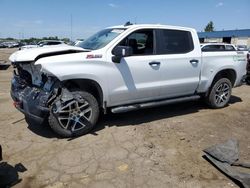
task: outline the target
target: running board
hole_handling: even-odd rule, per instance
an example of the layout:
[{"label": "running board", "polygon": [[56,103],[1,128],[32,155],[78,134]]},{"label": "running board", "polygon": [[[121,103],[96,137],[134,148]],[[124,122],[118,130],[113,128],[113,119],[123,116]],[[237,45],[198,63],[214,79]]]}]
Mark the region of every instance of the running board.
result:
[{"label": "running board", "polygon": [[184,102],[188,101],[192,101],[200,99],[200,97],[199,95],[196,95],[192,96],[185,97],[170,99],[157,101],[144,103],[130,105],[124,106],[115,107],[111,109],[111,112],[114,113],[123,113],[131,111],[133,111],[141,109],[149,108],[159,106],[170,104]]}]

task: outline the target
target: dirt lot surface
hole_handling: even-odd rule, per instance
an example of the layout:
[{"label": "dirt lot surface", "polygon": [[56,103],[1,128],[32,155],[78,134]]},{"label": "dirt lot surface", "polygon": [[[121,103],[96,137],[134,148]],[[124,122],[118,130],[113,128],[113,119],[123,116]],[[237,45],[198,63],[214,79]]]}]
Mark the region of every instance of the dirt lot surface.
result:
[{"label": "dirt lot surface", "polygon": [[[96,129],[90,134],[74,139],[59,139],[46,125],[42,126],[35,123],[27,124],[23,115],[14,108],[9,94],[12,69],[11,67],[5,70],[0,70],[0,143],[3,148],[3,159],[13,166],[18,163],[22,163],[28,171],[19,174],[22,181],[14,187],[54,187],[58,188],[65,187],[98,187],[102,188],[117,187],[125,188],[142,187],[188,187],[192,188],[205,187],[238,187],[234,183],[202,158],[202,150],[210,146],[224,141],[230,138],[235,138],[239,140],[241,153],[240,158],[244,161],[250,161],[250,86],[242,86],[233,90],[233,96],[228,107],[217,110],[208,109],[202,102],[191,102],[150,109],[129,113],[114,115],[110,114],[102,117]],[[6,58],[11,50],[0,50],[0,59]]]}]

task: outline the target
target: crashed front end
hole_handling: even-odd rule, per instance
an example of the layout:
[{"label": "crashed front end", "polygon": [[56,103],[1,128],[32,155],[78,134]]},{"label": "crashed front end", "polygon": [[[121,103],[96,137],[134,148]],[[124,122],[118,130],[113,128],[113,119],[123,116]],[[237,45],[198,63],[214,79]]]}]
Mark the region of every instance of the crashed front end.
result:
[{"label": "crashed front end", "polygon": [[37,48],[18,51],[14,52],[9,58],[14,68],[14,72],[13,77],[11,83],[11,97],[13,98],[15,107],[26,115],[40,121],[42,121],[48,117],[49,113],[49,109],[52,103],[61,92],[61,83],[55,76],[43,69],[42,70],[42,65],[37,63],[42,58],[50,57],[85,52],[86,50],[78,47],[63,45],[65,46],[51,47],[45,47],[37,49]]},{"label": "crashed front end", "polygon": [[34,62],[12,62],[14,69],[13,77],[11,83],[11,96],[14,101],[14,106],[23,113],[27,116],[32,118],[40,122],[47,118],[49,114],[49,107],[58,94],[58,90],[60,82],[54,77],[45,74],[40,71],[42,65],[34,65]]}]

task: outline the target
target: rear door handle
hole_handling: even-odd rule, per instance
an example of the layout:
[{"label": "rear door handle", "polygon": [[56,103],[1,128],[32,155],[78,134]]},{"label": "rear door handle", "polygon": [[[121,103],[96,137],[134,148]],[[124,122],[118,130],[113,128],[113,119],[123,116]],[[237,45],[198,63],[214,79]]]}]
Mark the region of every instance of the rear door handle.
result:
[{"label": "rear door handle", "polygon": [[194,64],[198,64],[199,62],[199,60],[193,59],[189,61],[191,62],[189,63]]},{"label": "rear door handle", "polygon": [[151,66],[158,66],[162,63],[158,62],[153,62],[155,61],[151,62],[148,64]]}]

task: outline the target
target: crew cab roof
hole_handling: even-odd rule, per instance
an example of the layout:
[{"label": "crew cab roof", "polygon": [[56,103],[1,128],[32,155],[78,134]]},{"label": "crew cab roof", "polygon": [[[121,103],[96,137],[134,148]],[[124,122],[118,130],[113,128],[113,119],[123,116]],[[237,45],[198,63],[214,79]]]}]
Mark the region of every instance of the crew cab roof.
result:
[{"label": "crew cab roof", "polygon": [[148,28],[152,28],[167,29],[185,30],[194,30],[195,32],[195,29],[186,27],[176,26],[169,25],[155,24],[132,24],[134,25],[130,25],[124,26],[126,25],[120,25],[109,27],[107,28],[120,29],[134,29],[132,28],[136,29],[139,28],[137,29],[143,28],[141,29],[146,28],[144,29]]}]

